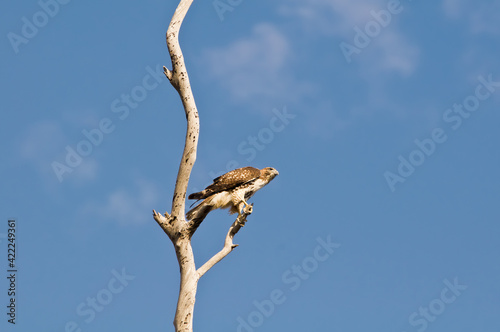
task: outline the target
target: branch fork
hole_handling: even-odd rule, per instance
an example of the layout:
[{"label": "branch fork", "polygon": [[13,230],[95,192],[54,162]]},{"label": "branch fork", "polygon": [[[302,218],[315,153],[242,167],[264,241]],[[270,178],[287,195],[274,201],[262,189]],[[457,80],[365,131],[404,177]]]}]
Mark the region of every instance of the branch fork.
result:
[{"label": "branch fork", "polygon": [[246,223],[246,218],[252,213],[253,205],[246,205],[228,230],[223,248],[198,269],[196,269],[191,243],[191,239],[206,215],[198,220],[185,221],[185,204],[187,187],[192,169],[196,159],[199,131],[199,117],[178,37],[181,25],[191,5],[194,0],[181,0],[171,20],[166,35],[167,44],[172,64],[172,71],[164,66],[162,71],[179,94],[186,115],[187,125],[185,144],[177,176],[172,202],[172,212],[161,214],[153,209],[153,218],[168,236],[173,243],[180,269],[180,291],[174,321],[175,332],[192,332],[194,307],[198,281],[204,274],[225,257],[238,245],[233,243],[233,238]]},{"label": "branch fork", "polygon": [[172,73],[167,67],[163,66],[163,70],[165,75],[170,82],[172,79],[172,75],[173,75]]}]

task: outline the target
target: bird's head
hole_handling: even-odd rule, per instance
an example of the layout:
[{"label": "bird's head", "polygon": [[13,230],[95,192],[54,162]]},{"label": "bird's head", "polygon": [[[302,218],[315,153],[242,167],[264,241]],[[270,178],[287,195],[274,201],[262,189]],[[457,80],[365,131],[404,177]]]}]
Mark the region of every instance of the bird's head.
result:
[{"label": "bird's head", "polygon": [[261,170],[261,175],[265,178],[269,179],[269,181],[270,181],[276,177],[280,173],[274,168],[270,167],[266,167]]}]

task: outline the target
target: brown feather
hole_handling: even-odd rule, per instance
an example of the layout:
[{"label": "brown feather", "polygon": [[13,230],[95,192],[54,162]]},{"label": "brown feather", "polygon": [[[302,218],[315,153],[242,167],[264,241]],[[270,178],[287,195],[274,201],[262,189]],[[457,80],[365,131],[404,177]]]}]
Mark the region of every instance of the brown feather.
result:
[{"label": "brown feather", "polygon": [[188,220],[202,221],[210,211],[217,209],[221,209],[230,208],[230,214],[236,213],[240,213],[245,201],[249,199],[259,190],[270,182],[273,178],[279,174],[275,168],[267,167],[261,170],[251,167],[243,167],[229,172],[214,179],[212,184],[202,191],[189,195],[188,199],[204,199],[198,204],[187,212],[186,216]]},{"label": "brown feather", "polygon": [[261,172],[259,169],[252,167],[243,167],[229,172],[222,175],[214,179],[212,184],[202,191],[201,192],[193,193],[188,196],[188,199],[203,199],[208,197],[216,193],[229,190],[248,182],[256,179],[260,177]]}]

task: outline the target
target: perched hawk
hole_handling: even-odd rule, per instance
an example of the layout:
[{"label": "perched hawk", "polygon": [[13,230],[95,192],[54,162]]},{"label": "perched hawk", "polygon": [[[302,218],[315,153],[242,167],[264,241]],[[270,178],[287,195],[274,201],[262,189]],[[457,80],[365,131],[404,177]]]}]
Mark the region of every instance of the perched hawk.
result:
[{"label": "perched hawk", "polygon": [[230,214],[237,213],[241,213],[242,208],[248,205],[246,201],[255,194],[255,192],[265,186],[279,174],[277,170],[271,167],[267,167],[260,170],[253,167],[243,167],[229,172],[214,179],[213,183],[201,192],[193,193],[187,197],[190,199],[204,200],[186,213],[187,220],[192,220],[205,217],[210,211],[221,208],[230,208]]}]

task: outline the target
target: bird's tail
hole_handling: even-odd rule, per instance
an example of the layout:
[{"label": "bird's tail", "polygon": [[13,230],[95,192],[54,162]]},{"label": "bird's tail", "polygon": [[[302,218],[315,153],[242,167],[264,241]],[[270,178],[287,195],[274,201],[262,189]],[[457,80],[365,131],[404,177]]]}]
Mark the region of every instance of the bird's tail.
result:
[{"label": "bird's tail", "polygon": [[188,199],[193,199],[197,200],[202,199],[204,195],[204,191],[200,191],[202,192],[193,193],[188,196]]},{"label": "bird's tail", "polygon": [[203,220],[207,215],[213,208],[214,207],[211,203],[212,199],[211,198],[213,197],[208,197],[186,213],[186,217],[188,221],[195,220]]}]

